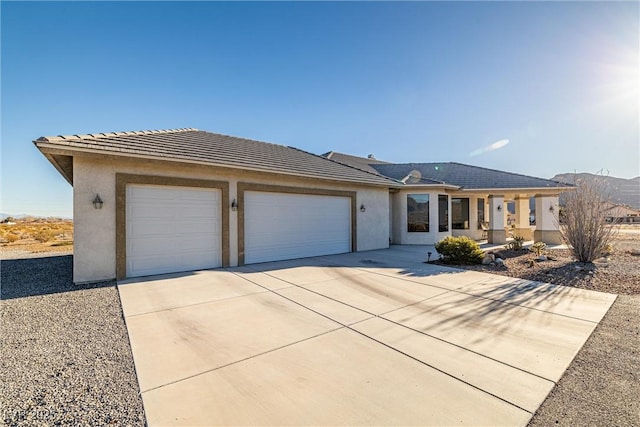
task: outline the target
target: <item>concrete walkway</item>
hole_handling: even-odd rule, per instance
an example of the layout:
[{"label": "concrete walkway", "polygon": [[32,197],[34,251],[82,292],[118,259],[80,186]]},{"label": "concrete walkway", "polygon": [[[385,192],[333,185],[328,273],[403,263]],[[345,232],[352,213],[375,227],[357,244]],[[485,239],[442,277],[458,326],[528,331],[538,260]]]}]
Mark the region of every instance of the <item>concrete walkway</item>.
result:
[{"label": "concrete walkway", "polygon": [[149,425],[518,425],[525,426],[614,301],[613,295],[425,264],[427,247],[394,246],[390,249],[171,275],[121,282],[119,288],[147,418]]}]

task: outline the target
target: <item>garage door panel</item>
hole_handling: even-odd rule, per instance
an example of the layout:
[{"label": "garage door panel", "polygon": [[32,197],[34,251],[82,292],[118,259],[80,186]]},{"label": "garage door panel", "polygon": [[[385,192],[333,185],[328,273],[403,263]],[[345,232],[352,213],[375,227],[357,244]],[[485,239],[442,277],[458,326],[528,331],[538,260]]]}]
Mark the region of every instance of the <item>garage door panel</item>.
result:
[{"label": "garage door panel", "polygon": [[[218,236],[212,234],[211,239],[195,239],[196,235],[192,235],[179,239],[167,239],[162,237],[152,236],[133,240],[128,248],[131,253],[128,257],[132,259],[136,258],[141,259],[147,256],[153,256],[170,252],[169,256],[180,256],[183,254],[206,251],[210,251]],[[173,252],[170,248],[174,248]]]},{"label": "garage door panel", "polygon": [[222,263],[221,193],[219,190],[198,188],[142,185],[128,185],[127,190],[127,209],[126,213],[127,247],[127,277],[133,277],[154,274],[220,267]]},{"label": "garage door panel", "polygon": [[245,195],[245,263],[252,263],[351,252],[351,198],[345,197],[259,192],[247,191]]},{"label": "garage door panel", "polygon": [[[135,261],[135,265],[129,263],[128,268],[135,270],[137,276],[153,275],[158,274],[170,273],[178,271],[188,271],[207,268],[211,261],[209,257],[204,255],[200,252],[183,254],[178,257],[172,255],[162,254],[140,258]],[[178,270],[174,269],[176,264],[182,267]]]},{"label": "garage door panel", "polygon": [[[185,235],[188,234],[219,236],[218,226],[215,218],[203,219],[173,222],[173,227],[175,231]],[[153,236],[163,234],[167,231],[167,221],[161,221],[151,220],[147,221],[137,220],[129,220],[129,235],[132,237]]]}]

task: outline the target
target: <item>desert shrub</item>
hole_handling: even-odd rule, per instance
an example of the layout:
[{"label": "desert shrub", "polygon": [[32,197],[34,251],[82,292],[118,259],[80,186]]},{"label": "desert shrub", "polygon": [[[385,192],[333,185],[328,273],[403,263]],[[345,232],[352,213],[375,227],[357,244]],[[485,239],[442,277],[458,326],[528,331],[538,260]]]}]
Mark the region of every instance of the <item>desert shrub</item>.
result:
[{"label": "desert shrub", "polygon": [[617,227],[606,222],[611,203],[611,195],[604,180],[577,180],[575,191],[570,191],[564,194],[564,206],[560,220],[562,225],[560,231],[565,242],[570,246],[574,256],[579,262],[591,262],[606,252],[607,247],[617,235]]},{"label": "desert shrub", "polygon": [[36,240],[42,243],[45,243],[54,239],[56,234],[55,233],[55,232],[49,229],[41,229],[33,233],[32,237]]},{"label": "desert shrub", "polygon": [[521,250],[523,246],[525,239],[524,237],[516,235],[512,236],[512,240],[508,242],[505,246],[506,249],[515,250]]},{"label": "desert shrub", "polygon": [[435,249],[442,257],[444,261],[455,264],[477,264],[481,263],[484,255],[477,242],[476,242],[465,236],[455,237],[449,236],[435,244]]},{"label": "desert shrub", "polygon": [[537,256],[541,256],[543,252],[546,248],[547,247],[546,243],[539,241],[540,242],[536,242],[531,246],[530,250],[536,254]]},{"label": "desert shrub", "polygon": [[4,236],[4,238],[7,242],[12,243],[21,239],[20,235],[13,233],[8,233],[8,234]]}]

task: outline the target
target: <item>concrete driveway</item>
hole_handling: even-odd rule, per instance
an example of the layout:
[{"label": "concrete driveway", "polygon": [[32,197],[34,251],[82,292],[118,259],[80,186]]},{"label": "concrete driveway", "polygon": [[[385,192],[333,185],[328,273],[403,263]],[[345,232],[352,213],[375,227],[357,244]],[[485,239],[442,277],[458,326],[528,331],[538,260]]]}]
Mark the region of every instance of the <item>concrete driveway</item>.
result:
[{"label": "concrete driveway", "polygon": [[427,248],[398,246],[390,249],[147,278],[118,283],[148,424],[153,425],[525,425],[615,300],[613,295],[423,264]]}]

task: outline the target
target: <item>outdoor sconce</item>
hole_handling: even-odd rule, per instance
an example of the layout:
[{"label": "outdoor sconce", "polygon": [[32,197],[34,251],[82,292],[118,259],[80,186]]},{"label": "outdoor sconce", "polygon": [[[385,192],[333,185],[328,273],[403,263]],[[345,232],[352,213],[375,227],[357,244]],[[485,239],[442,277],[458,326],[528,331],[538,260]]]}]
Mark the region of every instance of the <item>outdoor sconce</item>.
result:
[{"label": "outdoor sconce", "polygon": [[554,211],[554,207],[552,204],[549,208],[549,210],[552,214]]},{"label": "outdoor sconce", "polygon": [[237,211],[238,207],[238,203],[237,203],[236,199],[233,199],[231,203],[231,207],[232,211]]},{"label": "outdoor sconce", "polygon": [[502,209],[501,205],[498,205],[497,207],[497,211],[500,212]]},{"label": "outdoor sconce", "polygon": [[365,212],[366,210],[365,206],[363,205],[365,204],[361,204],[360,209],[361,212]]},{"label": "outdoor sconce", "polygon": [[95,198],[94,198],[92,202],[95,209],[101,209],[103,206],[103,201],[97,193]]}]

